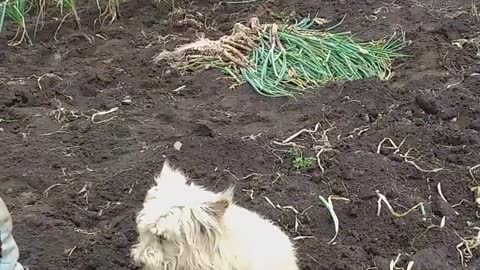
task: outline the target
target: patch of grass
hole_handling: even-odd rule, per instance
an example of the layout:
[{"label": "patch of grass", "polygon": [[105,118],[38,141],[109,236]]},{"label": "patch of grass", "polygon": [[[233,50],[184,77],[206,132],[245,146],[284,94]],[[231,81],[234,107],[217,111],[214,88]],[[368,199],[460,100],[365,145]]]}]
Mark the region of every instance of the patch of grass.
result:
[{"label": "patch of grass", "polygon": [[304,156],[301,150],[297,147],[293,147],[289,150],[289,154],[294,168],[299,171],[306,170],[313,168],[315,166],[316,158],[314,157],[308,156]]},{"label": "patch of grass", "polygon": [[24,42],[31,45],[31,40],[28,33],[25,20],[26,10],[26,4],[27,4],[26,0],[4,0],[0,5],[0,32],[1,34],[6,18],[8,18],[14,22],[18,26],[17,32],[15,36],[9,43],[9,45],[14,46],[18,45]]},{"label": "patch of grass", "polygon": [[[23,44],[32,45],[32,40],[29,35],[28,30],[29,25],[26,23],[28,16],[35,17],[32,23],[33,41],[38,31],[42,29],[45,22],[57,17],[59,12],[62,18],[53,38],[56,39],[56,34],[68,18],[73,19],[76,30],[81,30],[79,7],[83,3],[76,0],[0,0],[0,35],[6,24],[11,23],[17,26],[17,32],[15,36],[9,43],[10,46],[17,46]],[[99,18],[95,21],[100,21],[102,25],[106,20],[110,24],[119,18],[119,12],[121,0],[97,0],[97,5],[99,12]],[[167,2],[169,6],[175,5],[173,0],[157,0]],[[57,14],[50,9],[56,10]]]}]

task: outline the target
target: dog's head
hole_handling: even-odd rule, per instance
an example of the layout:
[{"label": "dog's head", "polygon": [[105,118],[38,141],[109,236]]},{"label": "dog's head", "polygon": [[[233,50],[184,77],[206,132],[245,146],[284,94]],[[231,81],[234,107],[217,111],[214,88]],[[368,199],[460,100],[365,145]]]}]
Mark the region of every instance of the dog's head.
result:
[{"label": "dog's head", "polygon": [[223,215],[232,202],[233,188],[221,193],[214,193],[192,184],[186,185],[187,178],[179,171],[172,168],[166,161],[159,176],[155,177],[156,185],[148,191],[143,207],[137,217],[137,228],[139,235],[138,243],[132,248],[132,257],[136,264],[143,265],[145,269],[166,270],[175,269],[178,264],[195,264],[190,269],[208,269],[201,264],[209,265],[209,257],[217,250],[218,241],[222,231],[221,222]]}]

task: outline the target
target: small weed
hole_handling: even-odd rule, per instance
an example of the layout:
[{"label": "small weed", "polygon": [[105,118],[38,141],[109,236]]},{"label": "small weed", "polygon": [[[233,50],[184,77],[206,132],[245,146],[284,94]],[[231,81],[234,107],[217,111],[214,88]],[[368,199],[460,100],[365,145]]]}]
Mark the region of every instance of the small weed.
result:
[{"label": "small weed", "polygon": [[293,166],[296,170],[305,170],[313,168],[315,164],[316,159],[317,158],[309,156],[311,157],[304,156],[301,150],[297,147],[292,147],[289,151],[290,156]]}]

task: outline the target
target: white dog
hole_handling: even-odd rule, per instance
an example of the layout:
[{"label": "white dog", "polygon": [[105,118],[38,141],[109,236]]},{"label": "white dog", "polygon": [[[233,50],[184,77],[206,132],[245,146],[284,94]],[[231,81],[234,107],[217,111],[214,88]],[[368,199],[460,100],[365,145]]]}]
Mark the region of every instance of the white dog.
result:
[{"label": "white dog", "polygon": [[139,235],[138,243],[134,245],[131,252],[134,262],[145,270],[298,270],[296,254],[292,243],[286,234],[278,227],[256,214],[233,203],[233,189],[231,188],[221,193],[213,193],[193,184],[186,185],[187,178],[179,171],[172,169],[166,161],[160,174],[155,179],[157,184],[148,191],[143,207],[137,218],[137,228]]}]

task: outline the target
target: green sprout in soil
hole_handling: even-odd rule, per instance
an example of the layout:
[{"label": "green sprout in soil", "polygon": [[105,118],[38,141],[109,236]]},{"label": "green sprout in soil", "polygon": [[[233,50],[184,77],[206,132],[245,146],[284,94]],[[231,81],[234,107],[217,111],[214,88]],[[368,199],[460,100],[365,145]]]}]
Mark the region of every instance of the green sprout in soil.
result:
[{"label": "green sprout in soil", "polygon": [[350,33],[335,33],[311,29],[318,22],[317,18],[308,18],[293,24],[282,23],[260,24],[257,18],[253,18],[247,27],[241,24],[235,24],[232,34],[214,41],[203,38],[193,43],[187,44],[178,48],[172,52],[163,52],[156,56],[155,61],[172,60],[178,67],[190,70],[200,70],[214,67],[222,70],[239,84],[247,81],[257,93],[268,97],[291,96],[304,93],[329,82],[341,80],[354,80],[375,77],[386,80],[392,76],[391,65],[395,58],[402,56],[399,52],[404,43],[402,37],[393,36],[387,39],[367,42],[358,40]]},{"label": "green sprout in soil", "polygon": [[14,22],[18,26],[17,31],[15,37],[8,44],[12,46],[16,46],[24,42],[30,45],[31,44],[31,40],[28,34],[25,19],[26,11],[25,6],[26,4],[26,0],[5,0],[0,3],[0,33],[2,32],[3,26],[6,19],[8,18]]},{"label": "green sprout in soil", "polygon": [[289,154],[294,168],[299,171],[303,170],[307,170],[312,168],[315,166],[316,158],[314,157],[308,157],[304,156],[301,150],[297,147],[293,147],[289,150]]}]

